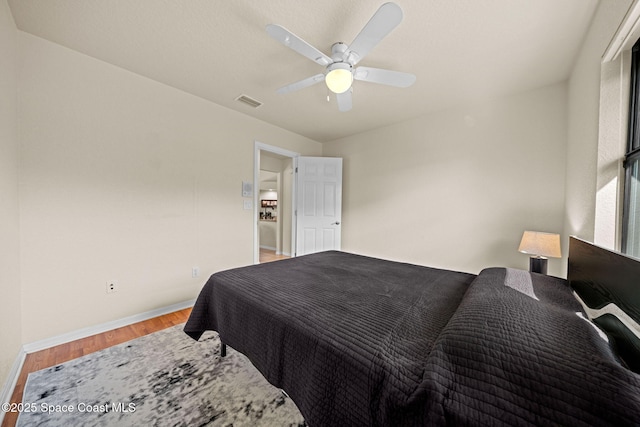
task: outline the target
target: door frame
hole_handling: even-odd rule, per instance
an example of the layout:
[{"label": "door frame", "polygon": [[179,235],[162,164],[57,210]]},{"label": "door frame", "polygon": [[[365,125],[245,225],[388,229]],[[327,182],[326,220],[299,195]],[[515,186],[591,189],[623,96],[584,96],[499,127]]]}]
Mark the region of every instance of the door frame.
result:
[{"label": "door frame", "polygon": [[[259,232],[258,227],[259,205],[260,181],[260,157],[261,151],[265,151],[271,153],[291,158],[293,162],[294,171],[297,164],[297,158],[301,155],[299,153],[266,144],[255,140],[254,143],[254,154],[253,205],[253,263],[259,265]],[[292,179],[291,210],[292,225],[291,236],[291,256],[294,257],[296,252],[296,219],[295,214],[297,187],[296,179]]]}]

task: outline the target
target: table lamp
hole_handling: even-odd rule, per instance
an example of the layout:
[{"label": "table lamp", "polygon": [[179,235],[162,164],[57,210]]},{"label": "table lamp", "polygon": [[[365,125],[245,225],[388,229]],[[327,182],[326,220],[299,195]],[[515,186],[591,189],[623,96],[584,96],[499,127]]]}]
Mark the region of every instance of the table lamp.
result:
[{"label": "table lamp", "polygon": [[520,252],[532,255],[530,258],[530,265],[529,270],[536,273],[547,274],[547,267],[548,257],[561,258],[560,238],[559,234],[533,231],[525,231],[518,250]]}]

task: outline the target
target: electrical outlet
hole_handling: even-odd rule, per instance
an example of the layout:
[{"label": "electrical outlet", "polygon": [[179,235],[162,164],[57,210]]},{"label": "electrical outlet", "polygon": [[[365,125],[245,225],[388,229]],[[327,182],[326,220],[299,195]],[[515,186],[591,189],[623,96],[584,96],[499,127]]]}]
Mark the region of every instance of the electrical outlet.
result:
[{"label": "electrical outlet", "polygon": [[117,281],[111,280],[106,282],[106,293],[113,293],[117,291],[119,287]]},{"label": "electrical outlet", "polygon": [[196,278],[199,277],[200,273],[200,271],[199,267],[192,267],[192,278]]}]

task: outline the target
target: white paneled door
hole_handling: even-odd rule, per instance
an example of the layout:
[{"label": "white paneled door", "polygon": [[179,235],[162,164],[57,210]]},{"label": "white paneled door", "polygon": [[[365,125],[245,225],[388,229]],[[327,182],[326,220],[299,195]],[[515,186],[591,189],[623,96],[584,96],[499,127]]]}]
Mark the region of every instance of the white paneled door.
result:
[{"label": "white paneled door", "polygon": [[342,159],[325,157],[297,157],[297,163],[296,242],[296,256],[332,249],[339,250],[341,246],[341,210],[342,188]]}]

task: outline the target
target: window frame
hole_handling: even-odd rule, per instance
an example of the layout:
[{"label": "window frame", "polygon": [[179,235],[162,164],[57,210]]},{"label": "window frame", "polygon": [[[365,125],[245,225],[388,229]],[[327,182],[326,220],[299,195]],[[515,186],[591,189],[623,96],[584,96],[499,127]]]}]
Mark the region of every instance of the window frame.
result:
[{"label": "window frame", "polygon": [[630,79],[630,93],[628,129],[628,140],[625,155],[623,160],[624,176],[623,209],[622,217],[621,244],[621,252],[628,253],[628,229],[629,227],[631,194],[632,164],[637,161],[640,162],[640,38],[632,48],[632,53]]}]

